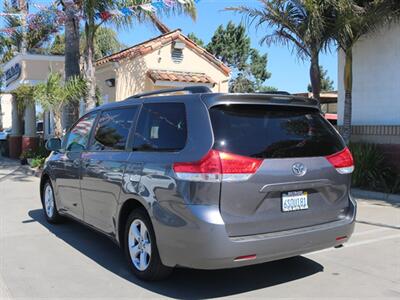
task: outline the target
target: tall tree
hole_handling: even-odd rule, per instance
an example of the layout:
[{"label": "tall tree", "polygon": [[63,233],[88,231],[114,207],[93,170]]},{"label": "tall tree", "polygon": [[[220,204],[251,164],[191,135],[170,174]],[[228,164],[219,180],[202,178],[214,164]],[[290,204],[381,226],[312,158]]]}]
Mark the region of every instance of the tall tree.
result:
[{"label": "tall tree", "polygon": [[398,18],[400,4],[398,1],[384,0],[337,0],[333,12],[332,19],[333,35],[339,48],[345,54],[344,75],[344,85],[345,95],[343,121],[342,135],[346,142],[349,143],[351,135],[352,111],[353,70],[353,47],[362,36],[375,30],[376,28],[393,20],[393,18]]},{"label": "tall tree", "polygon": [[[300,59],[310,59],[310,78],[313,94],[315,98],[319,99],[321,89],[319,63],[319,53],[329,45],[330,35],[330,28],[326,22],[326,18],[330,16],[331,10],[331,0],[258,0],[262,7],[258,8],[243,6],[226,8],[228,10],[235,11],[241,14],[257,27],[267,26],[268,32],[260,42],[269,44],[274,43],[290,46]],[[273,32],[269,32],[271,28]]]},{"label": "tall tree", "polygon": [[249,37],[246,33],[246,28],[242,25],[236,25],[232,22],[229,22],[225,28],[222,25],[218,27],[213,36],[210,43],[205,47],[213,54],[224,63],[230,66],[233,71],[233,77],[230,82],[230,92],[254,92],[259,90],[263,84],[271,75],[267,70],[267,65],[268,59],[267,54],[261,55],[259,51],[250,47],[251,42]]},{"label": "tall tree", "polygon": [[[326,70],[321,66],[320,67],[320,76],[321,88],[321,92],[327,92],[334,91],[334,82],[328,75],[328,71]],[[312,87],[310,83],[307,88],[309,92],[312,92]]]},{"label": "tall tree", "polygon": [[[12,59],[16,53],[36,52],[36,53],[41,51],[41,46],[50,40],[54,32],[58,29],[55,15],[42,12],[37,13],[34,17],[30,18],[30,23],[27,22],[27,16],[28,10],[27,1],[23,0],[17,1],[19,5],[13,5],[7,0],[3,1],[3,12],[12,14],[4,16],[4,26],[11,31],[7,33],[0,33],[0,63],[4,63]],[[2,126],[1,102],[0,104],[0,129]],[[34,30],[27,30],[28,27],[35,26]],[[11,15],[13,14],[18,14],[21,16]]]},{"label": "tall tree", "polygon": [[[101,58],[112,54],[121,50],[125,47],[123,43],[121,43],[119,39],[116,31],[111,28],[105,27],[99,27],[95,34],[94,41],[94,57],[96,61]],[[82,34],[82,40],[81,42],[83,50],[86,46],[86,38],[84,34]]]},{"label": "tall tree", "polygon": [[[112,11],[121,7],[131,7],[150,2],[141,0],[122,0],[118,1],[106,0],[93,0],[79,1],[75,0],[75,4],[78,6],[81,13],[84,17],[83,23],[86,40],[83,58],[83,73],[88,85],[88,91],[86,99],[86,107],[90,109],[96,105],[96,94],[95,71],[94,63],[95,59],[95,46],[94,41],[96,32],[103,24],[112,23],[122,26],[132,26],[134,18],[140,22],[146,21],[154,23],[154,14],[138,7],[133,15],[127,16],[111,17],[106,12]],[[159,11],[168,15],[173,14],[186,14],[194,18],[196,17],[196,10],[193,0],[177,1],[174,6],[165,6]],[[66,65],[70,62],[66,60]]]},{"label": "tall tree", "polygon": [[[79,9],[82,4],[83,0],[59,0],[62,6],[66,15],[65,28],[65,40],[64,42],[66,46],[64,50],[65,59],[64,72],[66,81],[72,78],[81,76],[80,69],[80,28]],[[79,118],[79,99],[75,99],[65,104],[63,108],[63,124],[65,129],[67,129]]]},{"label": "tall tree", "polygon": [[4,26],[12,31],[6,34],[2,33],[0,35],[0,61],[4,63],[14,57],[15,53],[30,52],[40,52],[43,45],[51,40],[53,34],[58,28],[56,21],[56,15],[43,12],[39,12],[30,19],[28,24],[23,16],[26,17],[27,11],[26,1],[20,1],[21,4],[19,8],[12,6],[8,0],[5,0],[3,6],[3,12],[8,13],[21,14],[21,17],[14,15],[5,15],[3,19],[4,21]]}]

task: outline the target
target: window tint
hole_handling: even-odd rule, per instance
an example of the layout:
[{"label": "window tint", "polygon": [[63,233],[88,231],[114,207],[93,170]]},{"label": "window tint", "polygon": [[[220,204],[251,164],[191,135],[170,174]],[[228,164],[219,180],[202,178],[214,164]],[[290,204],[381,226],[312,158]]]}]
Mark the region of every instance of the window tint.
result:
[{"label": "window tint", "polygon": [[186,143],[187,134],[185,105],[182,103],[156,103],[152,104],[144,104],[139,118],[134,141],[134,149],[141,151],[177,151],[183,149]]},{"label": "window tint", "polygon": [[71,130],[66,137],[64,141],[65,149],[68,151],[84,151],[89,141],[91,129],[95,120],[97,113],[91,113],[82,118]]},{"label": "window tint", "polygon": [[125,148],[129,133],[136,116],[138,108],[136,107],[130,107],[122,109],[106,111],[102,112],[97,125],[94,139],[94,143],[91,147],[91,149],[96,150],[124,150]]},{"label": "window tint", "polygon": [[264,105],[235,105],[225,106],[211,107],[210,114],[215,137],[215,149],[247,156],[263,158],[285,158],[302,157],[325,156],[335,153],[343,149],[344,145],[341,139],[336,132],[321,115],[318,111],[295,108],[270,106]]}]

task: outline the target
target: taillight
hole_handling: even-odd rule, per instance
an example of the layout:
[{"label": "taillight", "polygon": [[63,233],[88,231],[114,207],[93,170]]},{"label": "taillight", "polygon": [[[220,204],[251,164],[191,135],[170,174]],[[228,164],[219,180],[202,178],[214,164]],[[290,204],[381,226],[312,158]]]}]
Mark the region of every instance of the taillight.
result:
[{"label": "taillight", "polygon": [[340,174],[349,174],[353,172],[354,170],[354,163],[352,155],[349,149],[346,147],[345,149],[339,152],[332,155],[326,156],[326,158],[336,169]]},{"label": "taillight", "polygon": [[178,178],[193,181],[210,181],[214,182],[227,181],[241,181],[246,180],[257,171],[262,162],[262,160],[214,150],[210,150],[200,161],[194,162],[182,162],[173,164],[173,169],[177,175]]}]

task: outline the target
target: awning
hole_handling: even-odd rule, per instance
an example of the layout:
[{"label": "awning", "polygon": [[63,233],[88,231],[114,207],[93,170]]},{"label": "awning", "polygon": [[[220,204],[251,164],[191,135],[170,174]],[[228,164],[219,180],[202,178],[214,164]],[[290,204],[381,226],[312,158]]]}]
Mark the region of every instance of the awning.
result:
[{"label": "awning", "polygon": [[152,70],[151,70],[148,72],[148,76],[156,85],[158,81],[159,82],[187,83],[200,84],[207,84],[215,85],[216,83],[211,77],[204,73],[183,72],[177,71]]}]

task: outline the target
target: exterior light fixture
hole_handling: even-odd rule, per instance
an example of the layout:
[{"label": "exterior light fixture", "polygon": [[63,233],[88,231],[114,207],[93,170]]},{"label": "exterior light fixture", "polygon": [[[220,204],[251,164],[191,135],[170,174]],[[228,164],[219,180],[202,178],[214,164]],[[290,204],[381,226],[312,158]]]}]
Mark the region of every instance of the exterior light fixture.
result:
[{"label": "exterior light fixture", "polygon": [[115,87],[115,78],[113,78],[105,80],[106,85],[111,88],[114,87]]}]

